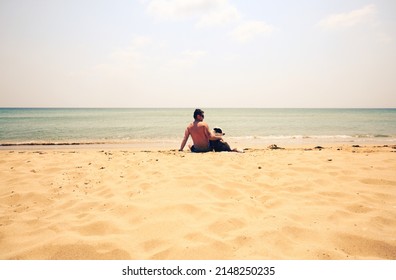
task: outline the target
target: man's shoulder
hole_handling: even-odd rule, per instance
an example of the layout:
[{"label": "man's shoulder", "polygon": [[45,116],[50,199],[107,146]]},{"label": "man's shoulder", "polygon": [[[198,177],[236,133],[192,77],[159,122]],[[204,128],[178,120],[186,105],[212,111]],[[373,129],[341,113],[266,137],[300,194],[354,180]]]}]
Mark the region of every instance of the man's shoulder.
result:
[{"label": "man's shoulder", "polygon": [[205,122],[203,121],[198,124],[200,126],[208,127],[208,124]]}]

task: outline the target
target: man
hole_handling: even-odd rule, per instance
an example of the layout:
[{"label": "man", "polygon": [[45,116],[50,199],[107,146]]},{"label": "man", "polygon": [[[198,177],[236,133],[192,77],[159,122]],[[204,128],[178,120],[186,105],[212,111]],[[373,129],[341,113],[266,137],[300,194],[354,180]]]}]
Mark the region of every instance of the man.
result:
[{"label": "man", "polygon": [[220,136],[216,136],[212,134],[207,123],[203,121],[204,119],[204,112],[200,109],[196,109],[193,114],[194,122],[190,123],[187,127],[185,131],[184,137],[180,147],[179,151],[183,151],[189,137],[191,135],[194,144],[190,148],[192,152],[207,152],[212,150],[209,141],[212,140],[220,140],[223,138]]}]

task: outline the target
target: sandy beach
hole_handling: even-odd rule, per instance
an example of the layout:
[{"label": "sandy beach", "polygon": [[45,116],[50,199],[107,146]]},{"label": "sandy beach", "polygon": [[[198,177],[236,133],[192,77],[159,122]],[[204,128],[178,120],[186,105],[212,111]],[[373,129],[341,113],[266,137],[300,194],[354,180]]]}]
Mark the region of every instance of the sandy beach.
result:
[{"label": "sandy beach", "polygon": [[336,144],[319,149],[313,147],[287,147],[283,149],[248,149],[243,153],[216,153],[196,154],[171,150],[150,150],[83,148],[46,149],[38,148],[0,150],[0,259],[188,259],[288,259],[292,260],[331,259],[396,259],[396,150],[394,146],[357,146]]}]

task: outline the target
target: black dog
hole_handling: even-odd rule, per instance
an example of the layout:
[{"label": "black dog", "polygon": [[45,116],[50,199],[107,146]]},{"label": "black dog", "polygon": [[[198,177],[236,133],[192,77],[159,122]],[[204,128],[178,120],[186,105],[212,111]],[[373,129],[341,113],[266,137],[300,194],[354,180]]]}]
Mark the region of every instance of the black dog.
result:
[{"label": "black dog", "polygon": [[[232,151],[228,143],[227,143],[222,140],[210,140],[210,147],[216,152],[221,152],[225,151],[229,152]],[[222,129],[218,127],[214,127],[213,131],[216,136],[222,136],[226,134],[224,133],[223,133]]]}]

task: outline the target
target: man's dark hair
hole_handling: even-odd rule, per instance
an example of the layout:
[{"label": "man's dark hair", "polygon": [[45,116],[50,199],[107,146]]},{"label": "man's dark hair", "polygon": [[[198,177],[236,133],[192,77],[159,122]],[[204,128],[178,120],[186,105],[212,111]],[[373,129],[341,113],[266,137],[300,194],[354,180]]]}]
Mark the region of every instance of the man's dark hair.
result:
[{"label": "man's dark hair", "polygon": [[194,117],[195,120],[199,114],[200,115],[202,116],[204,113],[205,112],[200,109],[195,109],[193,117]]}]

